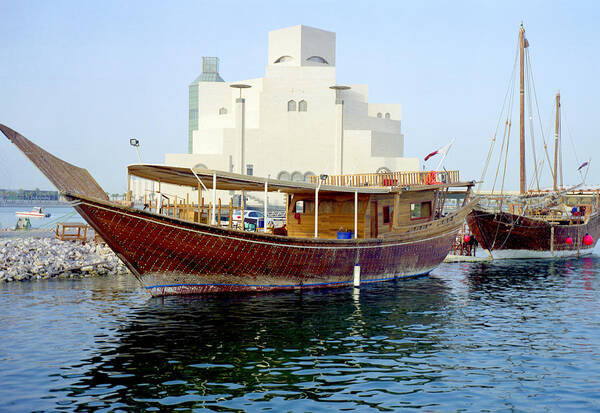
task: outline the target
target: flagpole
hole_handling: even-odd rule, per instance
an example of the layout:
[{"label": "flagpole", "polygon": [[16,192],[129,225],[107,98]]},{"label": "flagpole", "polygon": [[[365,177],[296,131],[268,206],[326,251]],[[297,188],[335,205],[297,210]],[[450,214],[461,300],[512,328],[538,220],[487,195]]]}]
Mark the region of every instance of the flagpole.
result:
[{"label": "flagpole", "polygon": [[455,140],[455,138],[454,137],[448,146],[448,150],[446,150],[435,171],[438,171],[442,165],[442,164],[445,159],[450,148],[454,142]]}]

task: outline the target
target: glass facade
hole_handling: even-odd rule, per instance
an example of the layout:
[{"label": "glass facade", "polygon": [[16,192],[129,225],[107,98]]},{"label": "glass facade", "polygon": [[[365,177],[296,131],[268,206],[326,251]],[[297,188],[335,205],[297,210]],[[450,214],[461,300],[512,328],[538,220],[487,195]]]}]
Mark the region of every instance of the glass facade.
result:
[{"label": "glass facade", "polygon": [[198,129],[198,90],[199,88],[197,83],[194,83],[189,86],[189,100],[188,139],[188,153],[192,154],[193,146],[193,131]]}]

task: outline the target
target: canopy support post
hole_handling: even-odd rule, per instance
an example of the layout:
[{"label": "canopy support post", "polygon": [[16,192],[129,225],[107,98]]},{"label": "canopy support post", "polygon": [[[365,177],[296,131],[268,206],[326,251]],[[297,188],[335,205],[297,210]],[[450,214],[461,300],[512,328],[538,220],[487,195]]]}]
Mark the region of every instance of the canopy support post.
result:
[{"label": "canopy support post", "polygon": [[320,179],[316,189],[315,190],[315,204],[314,208],[315,214],[314,237],[314,238],[318,238],[318,207],[319,205],[318,200],[319,190],[321,185],[321,181]]},{"label": "canopy support post", "polygon": [[131,180],[131,176],[129,172],[127,174],[127,188],[126,201],[129,202],[130,200],[130,192]]},{"label": "canopy support post", "polygon": [[215,225],[215,214],[216,194],[216,173],[213,173],[213,198],[211,216],[211,224],[214,225]]},{"label": "canopy support post", "polygon": [[356,190],[354,194],[355,195],[354,210],[354,238],[357,239],[358,237],[358,193]]},{"label": "canopy support post", "polygon": [[264,192],[264,213],[263,232],[267,234],[267,222],[268,202],[268,177],[266,181],[265,179]]}]

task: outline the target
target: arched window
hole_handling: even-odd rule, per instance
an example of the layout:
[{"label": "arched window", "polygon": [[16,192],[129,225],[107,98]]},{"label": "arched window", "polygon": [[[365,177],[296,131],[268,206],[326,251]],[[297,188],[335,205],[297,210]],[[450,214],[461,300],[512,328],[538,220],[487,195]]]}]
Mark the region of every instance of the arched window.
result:
[{"label": "arched window", "polygon": [[390,119],[390,113],[385,113],[385,119]]},{"label": "arched window", "polygon": [[382,118],[382,113],[380,112],[378,113],[377,114],[377,118]]},{"label": "arched window", "polygon": [[292,100],[290,100],[289,102],[288,100],[287,108],[288,112],[292,111],[296,111],[296,101]]},{"label": "arched window", "polygon": [[227,114],[227,109],[225,107],[221,107],[219,110],[219,115],[222,115]]},{"label": "arched window", "polygon": [[296,171],[292,173],[291,178],[292,181],[303,181],[304,179],[303,173]]},{"label": "arched window", "polygon": [[206,165],[201,163],[196,164],[193,168],[194,169],[208,169]]},{"label": "arched window", "polygon": [[290,62],[294,60],[291,56],[289,56],[285,55],[287,56],[282,56],[275,61],[274,63],[279,63]]},{"label": "arched window", "polygon": [[289,181],[290,179],[290,174],[286,171],[282,171],[278,174],[277,178],[278,180],[282,180]]},{"label": "arched window", "polygon": [[389,168],[385,167],[381,167],[376,170],[376,173],[391,173],[391,170]]},{"label": "arched window", "polygon": [[311,177],[316,176],[314,173],[309,171],[304,174],[304,181],[310,183],[311,181]]},{"label": "arched window", "polygon": [[301,112],[306,112],[307,110],[307,102],[305,100],[301,100],[298,104],[298,111]]},{"label": "arched window", "polygon": [[323,57],[317,56],[312,56],[306,59],[306,60],[310,62],[312,62],[324,64],[328,64],[328,63]]}]

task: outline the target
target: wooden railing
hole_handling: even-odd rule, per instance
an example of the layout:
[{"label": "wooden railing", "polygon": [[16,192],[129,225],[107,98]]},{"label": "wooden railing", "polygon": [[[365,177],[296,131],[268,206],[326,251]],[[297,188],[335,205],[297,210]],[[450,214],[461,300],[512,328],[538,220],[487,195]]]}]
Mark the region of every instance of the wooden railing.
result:
[{"label": "wooden railing", "polygon": [[[341,186],[355,186],[392,187],[416,185],[426,185],[438,183],[459,183],[459,170],[454,171],[419,171],[401,172],[379,173],[356,174],[334,175],[329,175],[323,182],[323,184]],[[318,183],[319,177],[317,176],[311,176],[311,183]]]}]

